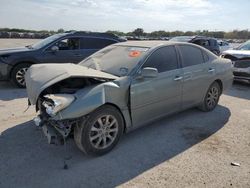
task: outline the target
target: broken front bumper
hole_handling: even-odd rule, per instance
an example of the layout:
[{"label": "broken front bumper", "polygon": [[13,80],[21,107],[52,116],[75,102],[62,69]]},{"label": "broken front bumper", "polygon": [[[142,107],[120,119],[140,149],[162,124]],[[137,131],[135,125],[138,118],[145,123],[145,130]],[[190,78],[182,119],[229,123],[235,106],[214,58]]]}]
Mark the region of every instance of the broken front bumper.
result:
[{"label": "broken front bumper", "polygon": [[44,134],[47,138],[48,142],[48,144],[57,144],[61,139],[62,141],[62,137],[59,135],[58,134],[55,129],[56,128],[51,127],[53,126],[44,125],[42,128]]},{"label": "broken front bumper", "polygon": [[48,120],[45,120],[43,119],[39,116],[38,116],[33,119],[34,123],[37,127],[41,127],[43,131],[43,132],[46,137],[48,141],[48,144],[61,144],[63,140],[63,136],[61,135],[60,134],[53,125],[50,124]]},{"label": "broken front bumper", "polygon": [[69,135],[70,134],[73,127],[74,126],[80,121],[80,119],[68,120],[64,120],[58,121],[51,119],[48,118],[48,117],[40,115],[39,115],[33,119],[34,122],[36,126],[41,127],[42,127],[43,132],[47,138],[49,144],[63,144],[65,140]]},{"label": "broken front bumper", "polygon": [[250,60],[247,59],[245,60],[234,61],[233,64],[234,67],[233,68],[234,79],[237,80],[250,80]]}]

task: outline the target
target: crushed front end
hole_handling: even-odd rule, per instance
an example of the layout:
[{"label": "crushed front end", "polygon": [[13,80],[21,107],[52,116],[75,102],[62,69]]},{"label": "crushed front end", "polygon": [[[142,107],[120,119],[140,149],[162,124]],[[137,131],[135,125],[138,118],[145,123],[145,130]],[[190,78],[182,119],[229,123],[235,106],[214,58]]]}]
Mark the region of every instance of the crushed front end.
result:
[{"label": "crushed front end", "polygon": [[53,118],[58,111],[62,110],[62,109],[67,107],[74,99],[73,95],[65,94],[59,94],[57,95],[46,95],[44,96],[39,98],[37,102],[37,110],[39,111],[39,115],[33,119],[36,126],[41,127],[44,133],[48,140],[49,145],[50,144],[60,144],[64,143],[65,139],[69,136],[72,131],[74,126],[76,126],[80,121],[81,123],[82,118],[78,118],[62,120],[54,120]]},{"label": "crushed front end", "polygon": [[[47,137],[50,144],[60,142],[69,136],[75,126],[83,119],[86,114],[90,112],[94,108],[89,108],[86,112],[82,109],[75,108],[74,105],[85,108],[88,105],[80,105],[79,101],[84,100],[84,96],[88,93],[92,96],[88,89],[93,88],[98,85],[106,82],[110,80],[114,80],[116,77],[112,75],[82,66],[73,64],[37,64],[39,65],[34,65],[29,68],[25,75],[26,86],[29,103],[29,105],[36,105],[36,110],[39,114],[34,120],[35,124],[43,129],[44,132]],[[76,111],[75,116],[71,114],[72,111]],[[80,91],[84,94],[75,94]],[[88,98],[84,101],[90,101]]]},{"label": "crushed front end", "polygon": [[236,61],[234,62],[234,66],[233,71],[235,81],[236,80],[246,80],[250,81],[250,57],[249,59]]},{"label": "crushed front end", "polygon": [[221,57],[224,58],[230,59],[233,63],[233,70],[234,80],[246,80],[250,81],[250,53],[246,51],[236,50],[229,50],[222,53]]}]

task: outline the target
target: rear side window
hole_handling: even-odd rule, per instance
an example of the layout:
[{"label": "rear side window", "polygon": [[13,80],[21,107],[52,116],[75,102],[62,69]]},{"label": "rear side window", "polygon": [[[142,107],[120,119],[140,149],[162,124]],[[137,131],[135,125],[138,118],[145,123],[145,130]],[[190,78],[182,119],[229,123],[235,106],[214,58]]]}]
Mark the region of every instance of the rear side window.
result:
[{"label": "rear side window", "polygon": [[202,39],[198,39],[193,42],[193,43],[198,45],[205,46],[209,46],[210,45],[208,40]]},{"label": "rear side window", "polygon": [[182,60],[183,67],[185,67],[201,64],[204,62],[203,57],[202,51],[198,48],[192,46],[184,45],[180,45],[179,48],[181,52]]},{"label": "rear side window", "polygon": [[81,38],[80,48],[83,49],[101,49],[109,45],[116,43],[116,41],[108,39],[96,38]]},{"label": "rear side window", "polygon": [[207,53],[203,51],[202,53],[204,58],[204,62],[208,62],[209,61],[209,57]]},{"label": "rear side window", "polygon": [[150,55],[146,62],[143,66],[143,68],[146,67],[158,68],[158,72],[163,72],[173,70],[178,68],[178,64],[176,52],[175,48],[172,46],[166,46],[168,47],[163,47],[159,49],[158,49]]}]

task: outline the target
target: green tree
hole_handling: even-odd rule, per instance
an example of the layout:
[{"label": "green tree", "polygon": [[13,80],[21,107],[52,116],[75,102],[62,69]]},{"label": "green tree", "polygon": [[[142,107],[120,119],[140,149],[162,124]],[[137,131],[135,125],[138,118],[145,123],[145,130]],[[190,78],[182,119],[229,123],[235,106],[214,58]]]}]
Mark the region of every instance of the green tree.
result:
[{"label": "green tree", "polygon": [[65,32],[63,28],[61,28],[57,30],[57,33],[64,33]]},{"label": "green tree", "polygon": [[142,28],[138,28],[136,29],[132,32],[135,36],[139,37],[144,35],[144,30]]}]

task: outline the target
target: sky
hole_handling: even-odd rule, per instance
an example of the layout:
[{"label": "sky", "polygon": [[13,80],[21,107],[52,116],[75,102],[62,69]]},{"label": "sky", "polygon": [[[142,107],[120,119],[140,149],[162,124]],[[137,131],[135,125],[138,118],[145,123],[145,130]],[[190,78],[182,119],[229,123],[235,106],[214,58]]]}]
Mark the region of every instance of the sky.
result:
[{"label": "sky", "polygon": [[186,31],[206,30],[215,31],[230,31],[234,29],[242,30],[246,29],[250,30],[250,0],[160,0],[0,0],[0,28],[5,28],[3,27],[42,30],[57,30],[62,27],[65,30],[105,31],[110,30],[117,30],[125,32],[132,31],[137,28],[143,28],[145,32],[150,32],[158,30],[173,31],[177,30]]}]

